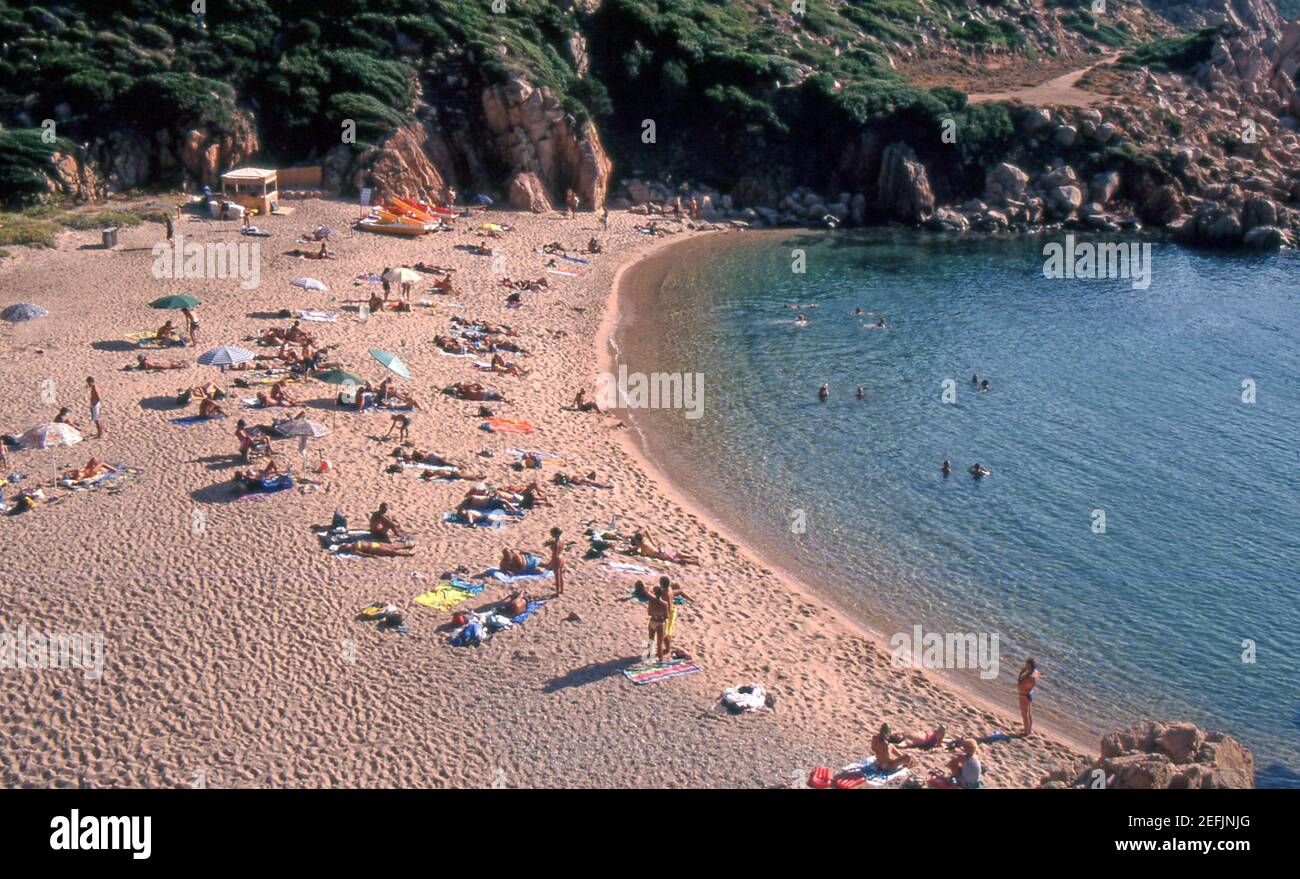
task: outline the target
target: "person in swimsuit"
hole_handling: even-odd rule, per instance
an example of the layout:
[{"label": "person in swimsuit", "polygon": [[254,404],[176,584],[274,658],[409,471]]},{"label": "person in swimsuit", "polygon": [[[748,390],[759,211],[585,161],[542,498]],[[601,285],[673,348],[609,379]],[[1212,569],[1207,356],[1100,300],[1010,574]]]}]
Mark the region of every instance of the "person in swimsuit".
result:
[{"label": "person in swimsuit", "polygon": [[511,592],[504,602],[498,608],[501,615],[511,618],[518,616],[526,611],[530,598],[529,594],[525,591],[521,590],[516,590]]},{"label": "person in swimsuit", "polygon": [[1033,691],[1039,682],[1040,674],[1033,658],[1029,657],[1018,676],[1017,688],[1023,724],[1023,736],[1026,737],[1032,734],[1033,724],[1032,709]]},{"label": "person in swimsuit", "polygon": [[952,466],[949,460],[945,459],[942,464],[941,469],[942,475],[946,477],[950,475],[952,471]]},{"label": "person in swimsuit", "polygon": [[678,553],[666,547],[660,547],[655,543],[647,528],[633,534],[629,541],[636,552],[643,557],[655,559],[685,565],[701,565],[699,558],[693,555]]},{"label": "person in swimsuit", "polygon": [[666,654],[666,636],[665,631],[671,607],[671,600],[664,597],[664,590],[662,586],[656,586],[648,604],[648,630],[647,639],[655,642],[656,653],[658,662],[663,662]]},{"label": "person in swimsuit", "polygon": [[946,725],[940,724],[925,734],[908,733],[897,737],[900,741],[898,743],[900,748],[922,749],[927,750],[939,747],[943,742],[946,735]]},{"label": "person in swimsuit", "polygon": [[668,577],[664,576],[659,579],[660,594],[667,605],[667,614],[663,628],[663,634],[664,652],[669,656],[673,655],[672,641],[674,636],[677,619],[677,607],[676,602],[678,598],[687,601],[693,600],[682,590],[674,586]]},{"label": "person in swimsuit", "polygon": [[358,555],[374,557],[391,557],[404,556],[408,557],[414,555],[414,548],[404,544],[389,544],[376,541],[359,541],[345,546],[348,550]]},{"label": "person in swimsuit", "polygon": [[83,468],[72,468],[62,474],[62,478],[74,481],[89,479],[99,475],[117,472],[117,469],[92,457]]},{"label": "person in swimsuit", "polygon": [[551,549],[551,557],[547,567],[555,573],[555,594],[557,598],[563,594],[565,563],[562,553],[563,549],[562,530],[556,526],[550,529],[551,540],[547,542]]},{"label": "person in swimsuit", "polygon": [[889,725],[885,722],[871,741],[870,745],[872,752],[876,759],[876,766],[880,771],[888,773],[904,767],[910,766],[913,762],[913,757],[902,753],[890,742],[891,732]]},{"label": "person in swimsuit", "polygon": [[102,402],[94,377],[87,377],[86,382],[89,392],[90,414],[90,419],[95,425],[97,429],[97,438],[102,438],[104,434],[104,430],[101,415],[101,408]]},{"label": "person in swimsuit", "polygon": [[372,536],[379,540],[387,540],[392,536],[402,537],[403,532],[394,520],[388,516],[388,503],[381,503],[376,511],[371,514],[369,522],[369,530]]},{"label": "person in swimsuit", "polygon": [[823,383],[818,392],[818,399],[823,402],[827,401],[830,395],[828,383]]}]

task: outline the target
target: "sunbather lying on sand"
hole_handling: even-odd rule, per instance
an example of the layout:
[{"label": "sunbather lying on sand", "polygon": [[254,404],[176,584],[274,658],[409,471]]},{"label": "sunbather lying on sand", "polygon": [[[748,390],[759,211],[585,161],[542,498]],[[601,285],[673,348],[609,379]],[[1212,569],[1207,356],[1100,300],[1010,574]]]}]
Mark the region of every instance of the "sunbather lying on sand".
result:
[{"label": "sunbather lying on sand", "polygon": [[347,550],[358,555],[372,557],[409,557],[414,555],[414,547],[404,544],[393,544],[374,541],[357,541],[346,546]]},{"label": "sunbather lying on sand", "polygon": [[460,399],[476,401],[489,401],[510,402],[497,391],[487,388],[476,382],[457,382],[443,391]]},{"label": "sunbather lying on sand", "polygon": [[466,492],[462,500],[456,507],[457,512],[464,513],[471,522],[477,521],[476,517],[468,515],[475,511],[488,511],[499,509],[511,512],[517,512],[521,500],[485,486],[475,486]]},{"label": "sunbather lying on sand", "polygon": [[907,748],[927,750],[939,747],[943,742],[946,735],[946,725],[940,724],[933,729],[924,733],[909,733],[895,734],[890,737],[890,743],[898,745],[902,750]]},{"label": "sunbather lying on sand", "polygon": [[887,723],[881,726],[879,732],[871,739],[871,750],[876,759],[876,767],[883,772],[892,772],[900,768],[910,766],[913,762],[913,757],[902,753],[890,742],[891,730]]},{"label": "sunbather lying on sand", "polygon": [[493,324],[489,322],[480,320],[473,320],[456,315],[452,315],[451,322],[454,326],[475,330],[485,334],[511,336],[517,336],[518,332],[510,325],[500,324]]},{"label": "sunbather lying on sand", "polygon": [[542,559],[538,556],[518,550],[503,549],[501,559],[498,565],[498,569],[505,573],[514,575],[540,573],[542,569]]},{"label": "sunbather lying on sand", "polygon": [[80,468],[75,467],[62,473],[61,478],[66,480],[77,481],[89,479],[99,475],[118,472],[117,469],[92,457],[84,467]]},{"label": "sunbather lying on sand", "polygon": [[160,370],[181,369],[188,368],[189,363],[182,360],[171,359],[166,361],[149,359],[145,354],[141,354],[136,357],[136,362],[133,366],[129,364],[124,368],[128,370],[134,369],[139,370]]},{"label": "sunbather lying on sand", "polygon": [[646,528],[633,534],[629,541],[635,552],[640,556],[684,565],[700,565],[701,563],[698,557],[691,555],[678,553],[667,547],[661,547],[656,544]]},{"label": "sunbather lying on sand", "polygon": [[521,498],[521,505],[526,508],[546,506],[551,506],[551,501],[537,482],[535,481],[523,485],[514,484],[503,486],[502,491],[517,495]]},{"label": "sunbather lying on sand", "polygon": [[524,377],[528,375],[528,371],[512,362],[508,364],[500,354],[494,354],[490,364],[491,371],[497,373],[509,375],[517,377]]},{"label": "sunbather lying on sand", "polygon": [[259,482],[266,483],[273,482],[283,476],[288,475],[290,471],[286,468],[281,468],[273,457],[269,457],[261,470],[251,469],[236,472],[235,482]]},{"label": "sunbather lying on sand", "polygon": [[597,480],[597,475],[595,471],[591,471],[584,476],[574,476],[562,472],[556,473],[553,478],[553,482],[558,485],[567,486],[585,486],[606,489],[612,488],[611,484],[601,482]]},{"label": "sunbather lying on sand", "polygon": [[528,592],[523,590],[516,590],[511,592],[498,608],[501,615],[510,618],[518,616],[526,611],[530,598]]},{"label": "sunbather lying on sand", "polygon": [[410,407],[417,410],[421,408],[412,394],[393,385],[392,380],[386,378],[380,384],[376,390],[381,405],[391,407]]},{"label": "sunbather lying on sand", "polygon": [[435,345],[441,350],[448,353],[456,355],[463,355],[472,353],[470,346],[463,340],[456,337],[439,335],[435,335],[433,340]]}]

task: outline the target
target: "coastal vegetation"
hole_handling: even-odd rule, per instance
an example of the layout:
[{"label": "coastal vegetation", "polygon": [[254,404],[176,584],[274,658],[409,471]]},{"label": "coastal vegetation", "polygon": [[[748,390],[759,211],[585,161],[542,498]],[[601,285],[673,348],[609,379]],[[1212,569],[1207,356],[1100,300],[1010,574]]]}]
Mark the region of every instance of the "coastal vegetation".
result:
[{"label": "coastal vegetation", "polygon": [[[963,48],[1037,53],[1028,36],[1042,21],[1007,2],[986,2],[970,8],[961,0],[882,0],[878,2],[811,2],[803,15],[757,0],[607,0],[598,4],[511,0],[502,14],[489,3],[371,0],[324,4],[292,0],[222,0],[197,16],[189,4],[142,0],[107,5],[80,0],[44,6],[0,0],[0,197],[11,203],[38,199],[52,146],[36,137],[43,122],[53,120],[60,136],[81,143],[127,129],[153,140],[163,128],[175,135],[195,126],[219,136],[253,119],[261,152],[269,159],[312,160],[338,144],[341,120],[354,121],[359,152],[410,120],[421,100],[471,112],[480,89],[518,77],[552,92],[575,121],[596,120],[617,163],[632,171],[686,174],[724,186],[736,184],[738,149],[790,179],[815,181],[831,159],[813,143],[829,144],[873,128],[906,137],[932,127],[940,115],[960,113],[978,138],[962,149],[964,163],[1002,123],[953,105],[952,96],[916,87],[894,67],[890,55],[900,48],[940,43]],[[1079,0],[1057,0],[1052,10],[1068,27],[1110,47],[1128,40],[1127,25],[1099,23]],[[644,119],[653,119],[663,134],[652,148],[640,139]]]}]

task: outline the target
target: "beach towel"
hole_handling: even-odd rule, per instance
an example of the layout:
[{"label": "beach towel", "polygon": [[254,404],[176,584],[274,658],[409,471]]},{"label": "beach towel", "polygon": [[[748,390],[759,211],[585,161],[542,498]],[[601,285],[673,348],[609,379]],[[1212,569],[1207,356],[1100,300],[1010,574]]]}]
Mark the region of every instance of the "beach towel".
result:
[{"label": "beach towel", "polygon": [[441,583],[433,589],[413,598],[414,603],[439,611],[448,611],[472,597],[470,592],[457,588],[449,583]]},{"label": "beach towel", "polygon": [[501,582],[510,583],[531,580],[549,579],[554,577],[554,572],[550,570],[541,572],[522,574],[508,574],[495,567],[489,569],[479,576],[480,579],[491,577]]},{"label": "beach towel", "polygon": [[[443,513],[443,521],[450,524],[456,524],[468,526],[472,525],[483,527],[500,527],[510,521],[512,515],[503,510],[492,510],[486,512],[485,517],[472,524],[464,513],[457,511]],[[522,511],[516,517],[522,517]]]},{"label": "beach towel", "polygon": [[126,335],[126,340],[131,342],[137,347],[157,347],[182,346],[183,342],[170,339],[161,339],[157,336],[156,331],[142,331],[144,332],[131,333]]},{"label": "beach towel", "polygon": [[693,661],[687,660],[673,660],[667,662],[648,665],[636,665],[623,670],[623,674],[636,685],[645,685],[675,677],[703,671],[701,667]]},{"label": "beach towel", "polygon": [[645,576],[652,576],[656,573],[652,568],[637,564],[609,561],[603,563],[611,569],[621,573],[626,573]]},{"label": "beach towel", "polygon": [[556,268],[547,269],[547,273],[567,276],[572,277],[579,277],[580,273],[572,271],[563,270]]},{"label": "beach towel", "polygon": [[442,465],[438,465],[422,462],[416,462],[404,461],[399,464],[404,469],[415,469],[424,471],[434,474],[433,478],[444,481],[454,481],[458,473],[458,468]]},{"label": "beach towel", "polygon": [[535,430],[531,422],[520,420],[497,417],[486,419],[480,426],[483,430],[496,433],[530,434]]},{"label": "beach towel", "polygon": [[137,478],[143,471],[138,468],[129,467],[123,464],[110,464],[115,468],[115,472],[99,474],[91,478],[78,480],[60,479],[57,483],[60,487],[74,491],[95,490],[105,488],[112,490],[119,487],[123,483]]},{"label": "beach towel", "polygon": [[306,310],[299,312],[300,319],[315,322],[337,322],[339,318],[339,314],[332,312]]},{"label": "beach towel", "polygon": [[885,772],[876,768],[876,758],[873,756],[862,761],[844,767],[844,772],[856,772],[861,774],[869,785],[877,787],[882,787],[894,781],[902,779],[910,774],[909,770],[905,767],[900,768],[891,772]]},{"label": "beach towel", "polygon": [[187,426],[214,420],[218,420],[226,416],[217,416],[213,417],[197,415],[183,416],[169,419],[170,423],[183,426]]},{"label": "beach towel", "polygon": [[516,626],[523,624],[547,602],[544,600],[531,600],[524,611],[510,620],[511,623]]}]

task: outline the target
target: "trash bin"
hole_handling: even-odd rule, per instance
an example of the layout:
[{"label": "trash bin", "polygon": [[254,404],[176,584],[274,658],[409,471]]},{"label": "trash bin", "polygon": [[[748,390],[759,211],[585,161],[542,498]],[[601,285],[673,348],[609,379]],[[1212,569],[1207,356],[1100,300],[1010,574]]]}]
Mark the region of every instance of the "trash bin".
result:
[{"label": "trash bin", "polygon": [[118,227],[107,227],[102,230],[102,244],[103,248],[108,249],[115,247],[118,243],[117,239]]}]

